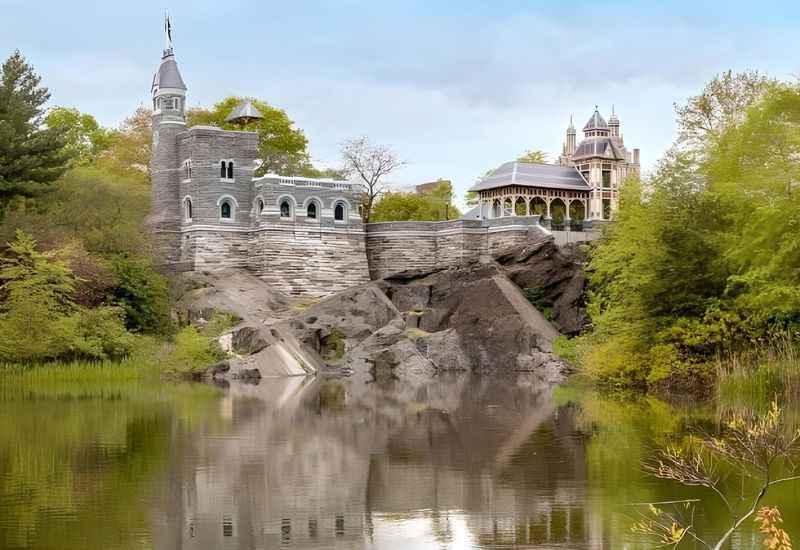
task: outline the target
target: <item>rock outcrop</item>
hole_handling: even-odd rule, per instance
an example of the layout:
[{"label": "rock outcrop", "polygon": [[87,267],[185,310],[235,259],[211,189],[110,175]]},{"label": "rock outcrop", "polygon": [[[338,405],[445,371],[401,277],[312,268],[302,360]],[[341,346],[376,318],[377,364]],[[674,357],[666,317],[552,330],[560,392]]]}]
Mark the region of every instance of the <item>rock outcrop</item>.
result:
[{"label": "rock outcrop", "polygon": [[467,370],[482,372],[530,371],[538,374],[543,381],[556,381],[562,377],[566,367],[552,354],[553,341],[562,333],[575,333],[584,325],[583,294],[585,284],[578,250],[557,248],[550,239],[499,254],[496,258],[474,260],[443,269],[407,271],[352,288],[315,303],[298,304],[245,276],[205,276],[191,307],[185,307],[188,317],[208,314],[208,310],[233,304],[229,310],[243,321],[224,338],[226,349],[232,353],[228,370],[217,369],[217,377],[254,379],[258,377],[331,373],[380,378],[428,377],[444,370]]}]

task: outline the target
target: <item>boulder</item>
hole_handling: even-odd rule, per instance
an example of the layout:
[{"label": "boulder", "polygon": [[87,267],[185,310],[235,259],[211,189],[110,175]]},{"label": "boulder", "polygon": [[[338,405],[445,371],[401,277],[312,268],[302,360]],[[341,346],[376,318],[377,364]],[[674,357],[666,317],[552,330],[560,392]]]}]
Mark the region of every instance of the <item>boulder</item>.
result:
[{"label": "boulder", "polygon": [[551,238],[505,252],[496,256],[495,260],[504,274],[519,287],[538,308],[547,312],[549,317],[561,333],[575,335],[587,327],[588,319],[585,308],[585,293],[587,281],[583,272],[583,266],[586,260],[585,245],[570,245],[558,247]]}]

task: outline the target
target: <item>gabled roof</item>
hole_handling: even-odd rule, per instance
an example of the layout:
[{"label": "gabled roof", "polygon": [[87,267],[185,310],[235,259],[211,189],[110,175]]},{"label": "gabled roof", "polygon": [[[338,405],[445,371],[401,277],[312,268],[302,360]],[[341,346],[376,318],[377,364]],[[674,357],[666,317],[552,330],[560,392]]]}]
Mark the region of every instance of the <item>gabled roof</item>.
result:
[{"label": "gabled roof", "polygon": [[163,58],[160,66],[153,79],[152,91],[161,88],[170,88],[184,90],[188,90],[181,76],[174,56],[170,50]]},{"label": "gabled roof", "polygon": [[262,119],[263,117],[262,113],[252,104],[251,100],[247,99],[243,101],[243,102],[236,106],[225,120],[227,122],[242,120],[247,121],[257,119]]},{"label": "gabled roof", "polygon": [[594,112],[590,118],[587,122],[583,129],[584,132],[597,129],[604,130],[608,130],[609,128],[608,124],[596,108]]},{"label": "gabled roof", "polygon": [[581,141],[572,157],[573,161],[589,158],[601,158],[613,160],[623,160],[624,156],[615,143],[613,138],[605,136],[592,136]]},{"label": "gabled roof", "polygon": [[589,186],[575,167],[547,164],[537,164],[512,161],[505,163],[482,178],[471,187],[469,191],[480,191],[513,185],[555,189],[580,190],[588,190]]}]

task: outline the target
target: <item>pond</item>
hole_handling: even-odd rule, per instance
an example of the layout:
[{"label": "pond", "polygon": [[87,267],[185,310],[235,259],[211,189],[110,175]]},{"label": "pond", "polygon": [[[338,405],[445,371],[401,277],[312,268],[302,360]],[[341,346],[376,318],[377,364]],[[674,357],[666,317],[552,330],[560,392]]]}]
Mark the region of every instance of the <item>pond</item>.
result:
[{"label": "pond", "polygon": [[[217,388],[201,385],[148,383],[16,385],[6,379],[0,389],[0,549],[116,549],[419,548],[653,548],[629,530],[641,509],[638,503],[708,496],[702,489],[689,490],[642,474],[639,462],[659,443],[689,431],[712,430],[720,415],[719,403],[674,406],[650,397],[607,397],[581,387],[542,387],[530,376],[495,378],[448,374],[417,385],[398,380],[320,379],[288,378]],[[800,484],[775,490],[769,502],[780,506],[794,540],[800,540],[800,488]],[[695,520],[702,535],[711,537],[726,525],[723,510],[710,499],[698,508]],[[730,548],[759,548],[760,541],[750,522]]]}]

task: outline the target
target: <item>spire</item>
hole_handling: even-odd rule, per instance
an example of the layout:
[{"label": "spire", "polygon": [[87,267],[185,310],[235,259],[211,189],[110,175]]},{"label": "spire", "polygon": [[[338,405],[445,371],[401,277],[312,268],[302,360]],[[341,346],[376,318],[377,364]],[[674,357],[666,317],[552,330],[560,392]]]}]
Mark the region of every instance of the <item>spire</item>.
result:
[{"label": "spire", "polygon": [[609,120],[609,124],[612,125],[615,123],[618,125],[619,124],[619,120],[616,114],[615,113],[615,109],[613,103],[612,106],[612,114]]},{"label": "spire", "polygon": [[570,133],[574,134],[576,131],[573,120],[573,114],[571,114],[570,117],[570,122],[568,127],[567,132]]}]

